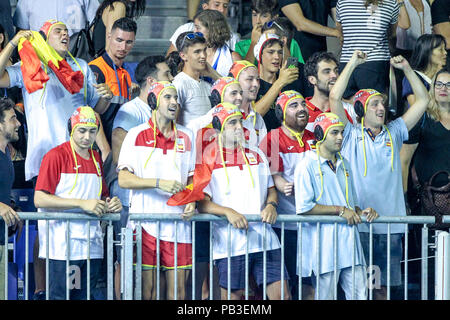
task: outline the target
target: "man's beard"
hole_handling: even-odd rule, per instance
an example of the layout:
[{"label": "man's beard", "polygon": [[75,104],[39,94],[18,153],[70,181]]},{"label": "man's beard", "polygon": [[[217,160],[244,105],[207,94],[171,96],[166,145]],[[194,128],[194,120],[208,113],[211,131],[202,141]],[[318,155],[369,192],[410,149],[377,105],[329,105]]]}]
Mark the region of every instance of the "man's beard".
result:
[{"label": "man's beard", "polygon": [[5,137],[7,141],[12,142],[16,142],[19,140],[19,136],[18,133],[6,133]]},{"label": "man's beard", "polygon": [[317,87],[318,91],[327,97],[329,97],[330,91],[329,86],[323,86],[320,84],[318,84]]}]

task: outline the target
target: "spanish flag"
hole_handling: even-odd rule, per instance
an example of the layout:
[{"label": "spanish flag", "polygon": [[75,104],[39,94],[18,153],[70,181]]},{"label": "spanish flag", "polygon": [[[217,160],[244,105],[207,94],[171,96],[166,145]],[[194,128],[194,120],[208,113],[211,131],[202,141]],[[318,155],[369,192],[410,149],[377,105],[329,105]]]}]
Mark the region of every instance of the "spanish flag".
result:
[{"label": "spanish flag", "polygon": [[187,204],[196,201],[204,200],[204,196],[203,189],[209,184],[216,161],[218,153],[218,146],[215,138],[208,143],[203,142],[203,135],[215,130],[212,128],[204,128],[199,130],[196,143],[198,146],[203,144],[203,147],[198,148],[197,158],[193,178],[193,183],[187,186],[185,190],[181,191],[169,198],[167,204],[171,206],[178,206]]},{"label": "spanish flag", "polygon": [[[39,32],[32,31],[33,37],[29,40],[21,38],[19,42],[18,49],[22,62],[21,69],[26,90],[31,93],[43,88],[45,83],[50,79],[46,71],[48,67],[53,71],[61,83],[71,94],[78,93],[83,86],[84,81],[84,77],[81,71],[73,71],[69,64],[47,43]],[[41,69],[43,63],[45,70]]]}]

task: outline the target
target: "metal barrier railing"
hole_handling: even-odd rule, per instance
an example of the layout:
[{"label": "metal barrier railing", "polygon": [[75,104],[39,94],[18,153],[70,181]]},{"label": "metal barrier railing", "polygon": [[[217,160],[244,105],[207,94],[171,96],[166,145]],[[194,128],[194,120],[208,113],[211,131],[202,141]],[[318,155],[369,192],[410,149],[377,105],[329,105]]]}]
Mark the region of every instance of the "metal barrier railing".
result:
[{"label": "metal barrier railing", "polygon": [[[76,213],[18,212],[19,217],[25,221],[25,300],[29,299],[28,288],[29,275],[28,264],[28,230],[29,220],[47,220],[47,243],[43,244],[49,253],[49,220],[60,220],[69,222],[75,220],[98,221],[107,221],[106,238],[107,253],[105,258],[107,262],[107,300],[114,300],[113,287],[114,262],[113,257],[113,245],[120,245],[122,250],[121,259],[121,288],[124,299],[142,300],[142,229],[140,225],[141,221],[156,221],[158,225],[157,244],[157,262],[156,299],[161,299],[160,289],[160,254],[159,225],[160,221],[172,221],[176,224],[182,220],[181,216],[174,214],[131,214],[129,219],[137,223],[136,231],[129,228],[123,228],[121,234],[121,240],[114,243],[112,222],[120,220],[120,214],[108,214],[99,219],[92,215]],[[409,216],[405,217],[380,217],[369,225],[369,239],[370,244],[368,265],[372,267],[373,259],[373,224],[378,223],[388,224],[388,232],[390,231],[391,224],[405,224],[404,271],[404,299],[408,300],[408,225],[422,225],[421,286],[421,299],[428,300],[428,231],[427,224],[435,223],[434,217],[424,216]],[[276,221],[281,223],[281,278],[284,279],[284,258],[286,254],[295,254],[285,252],[284,247],[285,236],[284,227],[286,223],[297,223],[297,229],[299,257],[297,263],[300,267],[302,263],[302,223],[315,223],[320,235],[320,225],[346,223],[345,219],[332,216],[318,216],[284,215],[280,214]],[[197,214],[192,219],[192,297],[196,297],[196,278],[195,239],[196,223],[201,221],[209,222],[211,231],[214,221],[226,221],[226,218],[208,214]],[[271,226],[264,223],[263,260],[264,264],[263,277],[263,300],[267,295],[267,272],[266,268],[267,254],[266,244],[267,230]],[[213,235],[210,231],[209,238],[210,247],[209,258],[209,285],[210,299],[213,299],[214,284],[213,277]],[[244,292],[245,300],[249,299],[249,266],[248,233],[245,258],[245,285]],[[232,226],[228,224],[228,241],[227,245],[228,261],[228,278],[227,299],[231,298],[230,277],[231,239],[230,234]],[[388,234],[387,261],[387,298],[391,299],[390,272],[390,232]],[[175,252],[174,279],[175,286],[173,296],[177,300],[177,254],[178,236],[176,233],[174,247]],[[70,298],[69,286],[70,250],[68,245],[66,260],[66,299]],[[46,263],[46,298],[49,299],[49,259],[47,254]],[[8,259],[5,259],[5,296],[8,297]],[[335,227],[334,240],[334,262],[338,259],[337,232]],[[302,278],[301,269],[299,267],[298,298],[302,300]],[[334,263],[334,297],[337,298],[337,264]],[[246,219],[250,222],[261,222],[261,215],[246,215]],[[355,263],[352,267],[353,288],[352,293],[353,298],[355,293]],[[136,268],[133,268],[134,245],[136,249]],[[369,286],[369,299],[373,299],[373,286]],[[283,300],[285,288],[282,281],[280,296]],[[321,290],[317,276],[315,291]],[[316,249],[319,253],[321,244],[319,236]],[[7,249],[7,226],[5,226],[5,244]],[[320,271],[320,255],[317,254],[317,265]],[[355,261],[355,241],[353,247],[353,261]],[[70,246],[68,230],[65,239]],[[88,254],[87,264],[89,272],[90,259]],[[88,284],[87,299],[91,298]],[[450,220],[445,217],[443,221],[447,224]],[[358,232],[354,225],[353,234]],[[88,271],[87,284],[90,281]],[[363,223],[367,223],[363,216]]]},{"label": "metal barrier railing", "polygon": [[[69,282],[70,266],[70,243],[69,239],[70,221],[87,221],[88,225],[88,234],[87,238],[90,239],[90,227],[91,221],[106,221],[109,223],[106,230],[107,239],[106,243],[107,247],[107,267],[108,271],[107,278],[107,296],[108,300],[113,300],[113,236],[112,221],[120,221],[120,214],[109,214],[99,218],[92,215],[81,213],[69,213],[65,212],[61,213],[53,212],[17,212],[20,218],[25,221],[25,256],[24,289],[24,299],[28,301],[29,297],[28,289],[29,285],[29,220],[46,220],[46,243],[39,246],[46,245],[46,250],[45,267],[46,272],[45,276],[46,290],[46,301],[49,297],[49,220],[67,221],[68,225],[65,237],[67,245],[66,256],[66,299],[70,300],[70,286]],[[5,223],[5,251],[6,257],[4,266],[5,274],[4,282],[5,284],[5,300],[8,296],[8,227]],[[88,246],[87,269],[87,298],[89,301],[91,297],[90,286],[90,241],[87,241]]]},{"label": "metal barrier railing", "polygon": [[[391,298],[390,274],[391,270],[390,254],[391,224],[405,224],[404,272],[404,298],[408,300],[408,224],[423,224],[422,231],[421,299],[428,300],[428,230],[427,225],[435,222],[434,217],[424,216],[408,216],[406,217],[380,217],[369,225],[370,258],[369,266],[373,266],[373,224],[388,224],[387,247],[387,299]],[[345,219],[332,216],[279,215],[276,221],[281,222],[281,271],[283,280],[284,272],[284,227],[284,223],[297,223],[297,233],[299,256],[298,266],[302,265],[302,223],[316,223],[318,236],[320,232],[320,225],[326,223],[332,223],[336,226],[340,223],[346,223]],[[142,244],[141,228],[139,222],[146,221],[180,221],[181,217],[175,214],[131,214],[129,219],[138,223],[136,230],[136,248],[141,248]],[[195,258],[195,225],[197,221],[209,221],[211,231],[213,221],[226,221],[226,218],[207,214],[199,214],[192,217],[192,227],[193,255],[192,272],[195,276],[196,263]],[[138,251],[136,265],[136,272],[134,280],[136,284],[135,299],[141,299],[140,292],[142,288],[141,277],[141,262]],[[337,276],[337,228],[335,228],[334,239],[334,297],[337,298],[337,287],[338,281]],[[231,225],[228,223],[228,241],[227,245],[228,257],[228,279],[227,298],[230,299],[231,292],[230,287],[231,272],[230,267],[230,235]],[[247,233],[247,248],[245,256],[245,299],[249,299],[248,238]],[[213,283],[212,279],[213,275],[212,242],[212,231],[209,236],[210,248],[209,272],[210,280],[210,299],[212,299]],[[266,248],[264,239],[263,259],[264,263],[263,278],[263,299],[266,299],[267,280],[266,275]],[[261,215],[246,215],[247,222],[261,222]],[[298,298],[302,299],[302,276],[300,267],[298,290]],[[355,262],[352,266],[352,276],[353,280],[352,294],[354,298],[355,288]],[[133,299],[133,293],[129,290],[124,294],[124,299]],[[128,272],[125,279],[132,279],[133,275],[131,268],[127,268]],[[195,277],[192,277],[192,296],[195,297]],[[369,299],[373,300],[373,286],[369,286]],[[160,265],[158,259],[157,272],[157,286],[159,283]],[[320,291],[319,277],[316,277],[316,291]],[[280,297],[284,300],[284,289],[282,280]],[[320,270],[320,255],[316,253],[318,270]],[[353,263],[355,260],[356,245],[354,241],[353,250]],[[131,233],[124,241],[132,241]],[[357,232],[357,227],[353,225],[353,235]],[[317,246],[317,252],[320,252],[320,239]],[[159,290],[159,285],[157,291],[157,299],[160,299]],[[266,223],[263,234],[266,240]],[[174,292],[175,298],[177,289],[175,285]],[[363,223],[367,223],[364,217],[362,217]],[[175,245],[176,250],[177,244],[176,238]],[[159,251],[159,241],[157,245]]]}]

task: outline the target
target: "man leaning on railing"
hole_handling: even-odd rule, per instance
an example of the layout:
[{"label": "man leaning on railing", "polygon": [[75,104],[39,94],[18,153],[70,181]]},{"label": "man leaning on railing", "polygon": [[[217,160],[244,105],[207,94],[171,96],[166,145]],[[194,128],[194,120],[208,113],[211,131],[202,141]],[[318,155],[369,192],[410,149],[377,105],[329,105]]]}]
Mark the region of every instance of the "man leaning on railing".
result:
[{"label": "man leaning on railing", "polygon": [[[83,106],[76,109],[69,121],[68,128],[71,136],[70,141],[64,143],[51,150],[44,156],[36,184],[34,203],[39,212],[60,210],[61,211],[84,212],[93,214],[99,217],[108,212],[119,212],[123,209],[118,197],[108,198],[108,191],[103,177],[101,157],[98,152],[91,149],[97,135],[99,122],[92,108],[87,106]],[[81,300],[87,299],[87,272],[90,268],[90,292],[94,290],[101,271],[101,267],[103,256],[103,237],[99,221],[73,221],[69,222],[57,220],[46,221],[39,220],[39,257],[44,258],[49,257],[49,299],[54,300],[61,300],[66,299],[66,259],[70,261],[71,267],[78,269],[80,278],[75,283],[75,288],[70,288],[70,299]],[[49,230],[49,238],[47,239],[47,226]],[[68,233],[69,243],[65,242]],[[47,254],[47,240],[49,250]]]},{"label": "man leaning on railing", "polygon": [[[322,113],[316,119],[314,126],[314,133],[316,141],[315,151],[307,151],[305,156],[297,165],[294,175],[294,183],[296,210],[297,214],[328,215],[339,215],[347,220],[348,225],[323,223],[318,229],[315,224],[305,224],[302,231],[302,249],[297,251],[299,255],[297,261],[301,261],[300,272],[299,276],[313,278],[317,300],[330,300],[337,298],[333,288],[333,281],[334,277],[345,293],[346,299],[367,300],[367,288],[364,256],[358,230],[349,225],[361,223],[361,215],[366,215],[369,223],[379,216],[371,207],[361,210],[357,205],[356,193],[351,178],[352,172],[348,161],[341,156],[340,151],[342,146],[344,125],[334,113]],[[337,260],[334,259],[334,248],[337,244]],[[353,247],[356,254],[353,261]],[[355,277],[352,277],[353,269]]]},{"label": "man leaning on railing", "polygon": [[17,119],[14,109],[14,104],[9,98],[0,98],[0,172],[2,173],[2,177],[0,180],[0,233],[0,300],[5,300],[5,259],[7,259],[7,254],[5,240],[5,222],[9,227],[16,224],[20,219],[15,211],[10,206],[11,202],[10,197],[14,179],[14,169],[10,154],[8,147],[8,143],[16,141],[19,139],[18,130],[20,123]]}]

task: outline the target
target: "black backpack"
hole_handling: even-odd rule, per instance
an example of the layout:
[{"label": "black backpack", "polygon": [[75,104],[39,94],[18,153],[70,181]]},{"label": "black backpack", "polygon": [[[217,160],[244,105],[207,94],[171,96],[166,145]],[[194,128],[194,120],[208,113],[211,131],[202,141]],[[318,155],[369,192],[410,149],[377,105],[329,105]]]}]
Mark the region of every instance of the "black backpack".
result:
[{"label": "black backpack", "polygon": [[92,35],[92,31],[95,27],[102,15],[97,15],[90,24],[87,20],[85,28],[80,30],[76,38],[74,46],[72,50],[72,55],[75,57],[80,58],[88,62],[91,61],[101,55],[104,52],[95,52],[95,49]]}]

